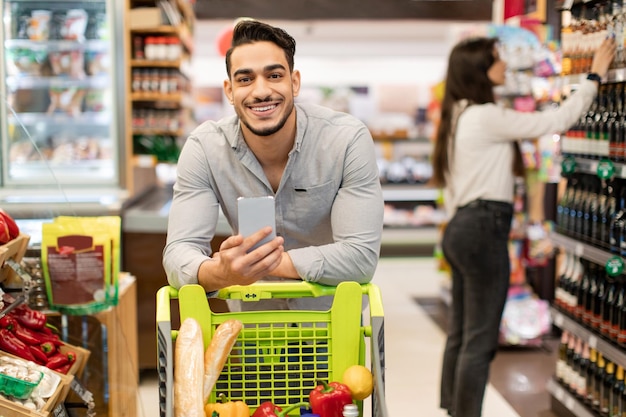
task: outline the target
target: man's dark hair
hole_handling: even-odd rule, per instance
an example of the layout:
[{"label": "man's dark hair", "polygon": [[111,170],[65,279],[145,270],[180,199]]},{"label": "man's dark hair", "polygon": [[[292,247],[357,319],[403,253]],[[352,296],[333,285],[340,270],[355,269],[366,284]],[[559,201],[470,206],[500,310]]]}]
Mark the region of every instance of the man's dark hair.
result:
[{"label": "man's dark hair", "polygon": [[289,70],[293,72],[294,66],[294,59],[296,44],[294,38],[282,29],[254,20],[242,20],[236,24],[233,33],[231,45],[225,56],[226,68],[228,76],[230,79],[231,60],[231,56],[234,49],[239,46],[256,42],[265,41],[271,42],[283,49],[289,66]]}]

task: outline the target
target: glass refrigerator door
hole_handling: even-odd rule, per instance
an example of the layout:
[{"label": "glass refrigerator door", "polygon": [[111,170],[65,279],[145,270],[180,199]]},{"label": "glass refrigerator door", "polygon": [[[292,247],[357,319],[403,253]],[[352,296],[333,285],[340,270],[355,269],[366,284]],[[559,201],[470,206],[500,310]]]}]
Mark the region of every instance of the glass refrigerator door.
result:
[{"label": "glass refrigerator door", "polygon": [[[124,102],[116,97],[118,79],[123,80],[121,71],[116,70],[115,47],[115,32],[122,32],[114,27],[115,22],[114,1],[56,1],[2,0],[4,22],[2,57],[3,84],[2,89],[2,169],[4,186],[87,185],[104,185],[117,186],[120,182],[121,152],[119,142],[123,137],[118,126],[119,105]],[[120,46],[118,56],[124,55]]]}]

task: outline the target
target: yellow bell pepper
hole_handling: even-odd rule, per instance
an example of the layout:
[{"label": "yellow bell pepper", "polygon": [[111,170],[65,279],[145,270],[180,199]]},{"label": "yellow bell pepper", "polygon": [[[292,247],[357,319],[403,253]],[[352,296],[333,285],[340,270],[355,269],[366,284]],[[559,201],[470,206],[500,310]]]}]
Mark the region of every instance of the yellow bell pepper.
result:
[{"label": "yellow bell pepper", "polygon": [[205,417],[250,417],[250,411],[248,405],[241,401],[227,401],[226,397],[222,394],[220,394],[218,403],[209,403],[205,405]]}]

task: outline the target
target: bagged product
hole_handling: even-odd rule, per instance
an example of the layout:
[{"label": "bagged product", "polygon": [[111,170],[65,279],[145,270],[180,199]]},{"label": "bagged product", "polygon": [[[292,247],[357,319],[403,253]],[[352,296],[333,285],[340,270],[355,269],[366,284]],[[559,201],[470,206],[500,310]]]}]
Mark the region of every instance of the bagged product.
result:
[{"label": "bagged product", "polygon": [[83,217],[60,216],[52,222],[42,224],[42,244],[41,253],[42,267],[48,300],[51,307],[67,314],[92,314],[118,304],[118,282],[120,266],[120,246],[121,218],[117,216]]}]

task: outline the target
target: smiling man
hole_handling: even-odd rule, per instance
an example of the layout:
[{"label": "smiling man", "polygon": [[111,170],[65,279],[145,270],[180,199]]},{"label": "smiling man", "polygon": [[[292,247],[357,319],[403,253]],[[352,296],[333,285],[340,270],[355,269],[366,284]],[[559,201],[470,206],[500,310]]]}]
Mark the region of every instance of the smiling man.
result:
[{"label": "smiling man", "polygon": [[[173,199],[169,216],[167,242],[162,260],[170,285],[177,287],[190,283],[199,283],[209,292],[231,285],[247,285],[262,279],[298,279],[334,286],[343,281],[370,282],[377,266],[382,232],[383,202],[373,142],[367,127],[355,117],[312,104],[295,104],[301,81],[299,71],[294,69],[295,40],[283,30],[258,21],[242,20],[234,28],[232,45],[226,55],[227,78],[224,82],[224,92],[237,114],[219,121],[207,121],[194,130],[186,141],[179,158]],[[276,237],[255,249],[249,250],[271,233],[271,228],[264,228],[247,237],[235,234],[227,238],[213,254],[210,244],[214,236],[220,207],[233,230],[238,231],[237,198],[271,196],[275,199]],[[273,308],[328,308],[329,299],[290,299],[283,302],[272,300]],[[262,303],[253,303],[255,308],[267,309]]]}]

